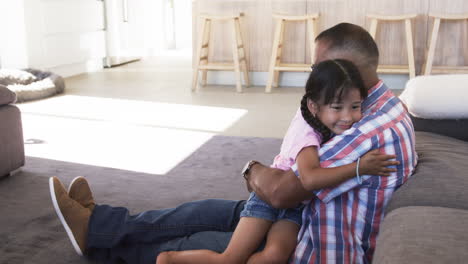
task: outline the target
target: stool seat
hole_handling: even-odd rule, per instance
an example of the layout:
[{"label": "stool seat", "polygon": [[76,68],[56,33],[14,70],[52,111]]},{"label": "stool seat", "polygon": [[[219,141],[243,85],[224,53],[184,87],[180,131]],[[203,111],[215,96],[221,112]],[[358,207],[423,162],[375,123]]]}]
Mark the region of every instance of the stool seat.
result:
[{"label": "stool seat", "polygon": [[[192,87],[192,91],[196,91],[198,87],[198,79],[199,71],[202,71],[202,85],[206,84],[208,70],[234,70],[236,77],[236,88],[237,92],[242,92],[241,72],[243,73],[246,86],[249,86],[248,67],[245,48],[243,43],[240,24],[240,17],[243,16],[243,12],[238,14],[230,15],[221,15],[201,14],[198,18],[202,20],[200,33],[198,35],[197,55],[193,74]],[[210,62],[208,57],[210,45],[210,41],[211,33],[210,35],[211,23],[215,21],[228,21],[231,28],[232,48],[233,63],[215,62]]]},{"label": "stool seat", "polygon": [[463,20],[468,19],[468,13],[462,14],[445,14],[429,13],[429,16],[434,18],[438,18],[446,20]]},{"label": "stool seat", "polygon": [[[277,21],[273,41],[272,54],[269,67],[269,73],[267,83],[265,90],[266,93],[270,93],[272,89],[272,86],[277,87],[279,82],[279,74],[281,71],[298,72],[304,72],[311,71],[311,65],[315,60],[314,55],[315,42],[315,37],[317,33],[317,21],[319,17],[319,13],[317,13],[306,15],[291,15],[277,14],[277,13],[272,16]],[[285,64],[281,63],[281,59],[283,44],[285,22],[302,22],[305,21],[307,25],[307,32],[309,36],[309,45],[311,57],[311,64],[296,63],[291,63]]]},{"label": "stool seat", "polygon": [[[460,14],[446,14],[430,13],[429,16],[434,18],[434,22],[432,31],[431,38],[427,54],[427,58],[425,63],[423,66],[424,71],[424,75],[429,75],[432,73],[441,73],[445,74],[450,73],[468,73],[468,66],[433,66],[433,64],[435,53],[435,48],[437,43],[438,35],[439,30],[441,21],[445,20],[456,21],[461,21],[468,20],[468,13]],[[465,43],[465,48],[468,44],[468,43]]]},{"label": "stool seat", "polygon": [[205,14],[201,14],[200,13],[199,18],[203,19],[218,20],[224,20],[237,19],[245,15],[242,13],[238,13],[240,14],[228,15],[217,15]]},{"label": "stool seat", "polygon": [[319,13],[312,14],[308,15],[302,15],[296,16],[290,15],[286,15],[275,13],[277,14],[273,14],[273,17],[276,19],[281,19],[291,21],[303,21],[309,19],[316,19],[319,17]]},{"label": "stool seat", "polygon": [[377,27],[379,21],[385,22],[394,21],[400,21],[405,23],[405,34],[407,51],[408,65],[379,65],[377,69],[378,73],[408,73],[410,78],[414,78],[416,74],[415,73],[415,64],[413,42],[412,29],[411,20],[417,17],[417,14],[388,15],[368,14],[367,17],[371,19],[371,23],[369,32],[372,37],[376,40]]},{"label": "stool seat", "polygon": [[416,18],[418,14],[413,14],[395,15],[384,15],[372,14],[368,14],[367,17],[370,18],[386,21],[396,21],[408,19]]}]

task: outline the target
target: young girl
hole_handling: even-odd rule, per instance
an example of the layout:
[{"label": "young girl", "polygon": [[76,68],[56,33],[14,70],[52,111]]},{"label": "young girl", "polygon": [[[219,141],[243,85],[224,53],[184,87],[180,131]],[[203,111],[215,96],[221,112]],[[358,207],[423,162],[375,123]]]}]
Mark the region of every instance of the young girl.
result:
[{"label": "young girl", "polygon": [[[306,84],[306,92],[301,101],[301,107],[292,121],[283,140],[280,153],[274,160],[272,167],[288,170],[294,163],[298,163],[299,174],[308,176],[299,178],[306,190],[314,190],[334,186],[359,175],[373,175],[388,176],[396,170],[386,166],[397,165],[397,161],[391,161],[395,156],[378,154],[378,151],[372,151],[361,157],[360,162],[333,168],[321,168],[318,153],[320,144],[326,142],[335,134],[341,134],[351,128],[353,124],[361,119],[361,101],[367,97],[367,90],[363,83],[358,70],[351,62],[339,59],[325,61],[318,64],[311,73]],[[157,264],[175,264],[216,263],[220,264],[249,263],[286,263],[296,246],[296,239],[301,223],[301,212],[302,206],[290,209],[279,209],[273,208],[259,198],[255,193],[251,193],[227,249],[222,254],[207,250],[195,250],[175,252],[163,252],[158,256]],[[261,252],[255,252],[266,236],[266,244]]]}]

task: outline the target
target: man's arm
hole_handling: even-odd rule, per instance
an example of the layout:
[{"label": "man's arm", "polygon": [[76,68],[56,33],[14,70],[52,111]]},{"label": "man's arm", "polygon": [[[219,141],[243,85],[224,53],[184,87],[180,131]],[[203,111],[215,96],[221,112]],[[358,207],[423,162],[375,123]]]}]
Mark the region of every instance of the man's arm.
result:
[{"label": "man's arm", "polygon": [[312,192],[305,190],[301,182],[292,170],[285,171],[280,169],[271,168],[258,163],[253,165],[247,177],[247,183],[256,194],[263,200],[276,208],[291,208],[296,206],[302,201],[314,198],[314,194]]}]

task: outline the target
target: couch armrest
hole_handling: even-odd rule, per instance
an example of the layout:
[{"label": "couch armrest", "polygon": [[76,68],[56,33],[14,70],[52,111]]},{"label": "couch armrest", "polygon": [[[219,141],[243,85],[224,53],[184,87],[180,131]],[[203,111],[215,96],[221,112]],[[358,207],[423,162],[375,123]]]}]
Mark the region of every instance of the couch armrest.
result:
[{"label": "couch armrest", "polygon": [[20,110],[14,105],[4,105],[0,107],[0,173],[0,177],[8,174],[24,165],[25,161],[24,144]]},{"label": "couch armrest", "polygon": [[0,106],[3,105],[12,104],[10,103],[15,103],[17,98],[15,93],[10,90],[5,86],[4,85],[0,85]]}]

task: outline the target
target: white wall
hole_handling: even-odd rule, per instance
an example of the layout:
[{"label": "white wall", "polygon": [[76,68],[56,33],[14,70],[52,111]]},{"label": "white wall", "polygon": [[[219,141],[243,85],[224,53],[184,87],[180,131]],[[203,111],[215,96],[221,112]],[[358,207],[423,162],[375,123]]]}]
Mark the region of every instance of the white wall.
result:
[{"label": "white wall", "polygon": [[124,15],[123,8],[125,1],[121,0],[106,0],[107,22],[107,38],[109,41],[107,44],[109,55],[119,57],[142,57],[157,54],[159,50],[164,49],[163,29],[163,20],[162,16],[163,12],[163,0],[127,0],[128,10],[128,18],[127,22],[123,22]]},{"label": "white wall", "polygon": [[[0,59],[1,67],[8,68],[21,68],[32,67],[53,71],[64,76],[69,76],[91,71],[102,68],[103,59],[106,55],[106,42],[104,8],[104,1],[98,0],[0,0],[0,9],[3,13],[0,17]],[[161,49],[164,49],[162,14],[162,0],[129,0],[129,18],[131,22],[123,28],[124,37],[119,39],[122,56],[146,56],[159,54]]]},{"label": "white wall", "polygon": [[[36,61],[32,61],[32,65],[38,65],[42,68],[51,69],[58,73],[67,76],[102,68],[102,58],[105,57],[105,43],[104,6],[102,1],[90,0],[29,0],[28,1],[37,1],[42,11],[42,34],[36,36],[38,40],[43,42],[42,50],[36,50],[32,47],[29,48],[33,55],[43,55]],[[31,8],[27,8],[26,12],[36,12]],[[35,21],[29,21],[31,25]],[[37,26],[35,30],[40,30]]]},{"label": "white wall", "polygon": [[102,59],[105,55],[105,45],[103,11],[103,2],[95,0],[3,0],[2,7],[3,13],[1,34],[7,37],[2,42],[1,52],[2,60],[2,67],[9,68],[23,68],[30,67],[54,71],[65,76],[72,75],[102,67]]},{"label": "white wall", "polygon": [[27,46],[26,48],[27,36],[24,12],[24,1],[20,0],[2,0],[0,3],[0,8],[3,12],[0,16],[0,55],[2,67],[9,66],[9,67],[20,68],[28,65]]},{"label": "white wall", "polygon": [[192,49],[192,0],[174,0],[175,12],[175,49]]}]

